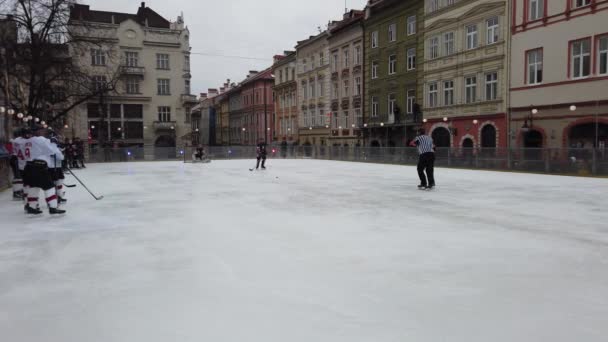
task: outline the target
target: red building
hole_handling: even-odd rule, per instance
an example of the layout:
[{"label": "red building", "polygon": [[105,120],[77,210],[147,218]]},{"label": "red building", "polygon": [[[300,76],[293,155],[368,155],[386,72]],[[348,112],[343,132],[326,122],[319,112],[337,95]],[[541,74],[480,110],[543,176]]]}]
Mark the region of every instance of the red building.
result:
[{"label": "red building", "polygon": [[273,142],[274,132],[274,100],[273,93],[274,77],[270,68],[260,72],[251,71],[249,75],[239,86],[239,90],[241,98],[240,119],[243,138],[242,144],[256,145],[260,140],[264,140],[268,143]]}]

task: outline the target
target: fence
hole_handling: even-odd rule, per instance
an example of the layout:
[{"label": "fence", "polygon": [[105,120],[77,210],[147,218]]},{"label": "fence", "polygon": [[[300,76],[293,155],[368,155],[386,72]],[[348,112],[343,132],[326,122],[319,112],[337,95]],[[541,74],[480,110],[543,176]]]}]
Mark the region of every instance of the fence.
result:
[{"label": "fence", "polygon": [[[476,148],[438,148],[436,152],[436,166],[496,170],[507,170],[554,174],[601,175],[608,175],[608,149],[536,149],[532,148],[520,149]],[[377,147],[306,146],[268,147],[268,158],[283,159],[314,159],[407,165],[416,165],[418,160],[417,148]],[[193,149],[189,147],[180,149],[145,147],[143,148],[125,148],[91,149],[88,160],[92,162],[110,162],[152,160],[192,160]],[[215,146],[206,148],[206,153],[213,159],[252,159],[256,157],[256,146]]]}]

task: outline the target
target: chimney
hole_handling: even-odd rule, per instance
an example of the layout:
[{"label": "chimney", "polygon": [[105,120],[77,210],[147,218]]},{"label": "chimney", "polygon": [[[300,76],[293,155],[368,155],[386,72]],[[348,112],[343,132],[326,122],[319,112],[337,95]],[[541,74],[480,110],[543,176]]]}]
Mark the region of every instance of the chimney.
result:
[{"label": "chimney", "polygon": [[248,75],[247,78],[257,75],[259,72],[254,70],[250,70]]},{"label": "chimney", "polygon": [[209,88],[208,91],[208,97],[210,97],[217,96],[218,94],[218,90],[215,88]]},{"label": "chimney", "polygon": [[145,2],[141,2],[141,8],[146,8]]},{"label": "chimney", "polygon": [[225,91],[225,87],[220,87],[220,94],[223,94]]},{"label": "chimney", "polygon": [[202,100],[207,99],[207,93],[200,93],[200,99]]}]

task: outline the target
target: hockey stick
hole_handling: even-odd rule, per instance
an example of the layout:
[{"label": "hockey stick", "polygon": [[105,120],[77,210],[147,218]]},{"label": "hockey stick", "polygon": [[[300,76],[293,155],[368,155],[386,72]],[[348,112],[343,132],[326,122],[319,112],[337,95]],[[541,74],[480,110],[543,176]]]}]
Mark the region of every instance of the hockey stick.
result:
[{"label": "hockey stick", "polygon": [[77,186],[76,184],[68,184],[70,185],[66,184],[63,184],[64,186],[69,188],[73,188]]},{"label": "hockey stick", "polygon": [[94,199],[99,200],[103,199],[105,197],[103,196],[95,196],[86,186],[72,171],[70,168],[67,168],[68,172],[85,188]]}]

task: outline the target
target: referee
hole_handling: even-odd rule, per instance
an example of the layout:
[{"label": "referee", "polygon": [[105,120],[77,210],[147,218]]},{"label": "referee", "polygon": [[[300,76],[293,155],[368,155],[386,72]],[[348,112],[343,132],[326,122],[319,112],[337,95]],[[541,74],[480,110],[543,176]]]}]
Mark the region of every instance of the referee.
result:
[{"label": "referee", "polygon": [[[410,146],[416,146],[419,154],[419,161],[417,167],[418,173],[421,183],[418,187],[420,189],[431,189],[435,186],[434,171],[434,165],[435,157],[433,140],[430,136],[425,134],[425,130],[421,128],[418,131],[418,135],[410,144]],[[424,174],[426,169],[426,175]],[[427,181],[427,176],[428,178],[428,184]]]}]

